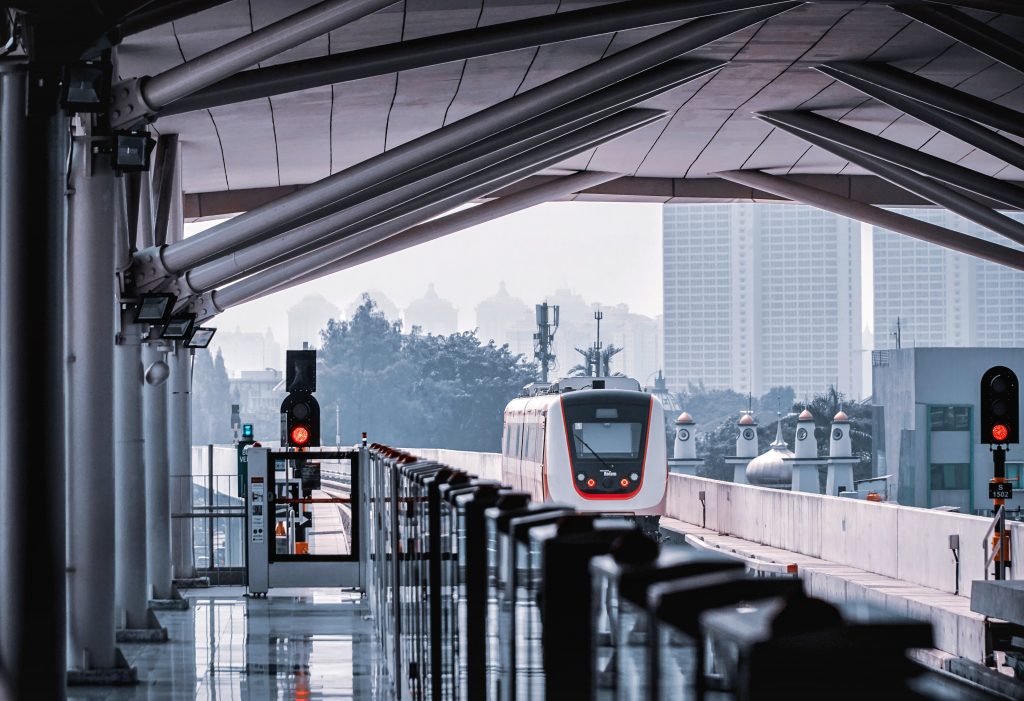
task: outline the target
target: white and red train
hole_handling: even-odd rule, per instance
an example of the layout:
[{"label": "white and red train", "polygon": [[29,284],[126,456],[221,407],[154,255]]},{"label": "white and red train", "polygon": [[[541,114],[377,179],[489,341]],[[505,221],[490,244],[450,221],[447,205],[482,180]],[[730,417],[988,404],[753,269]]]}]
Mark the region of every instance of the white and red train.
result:
[{"label": "white and red train", "polygon": [[[581,511],[620,512],[655,517],[663,513],[668,471],[662,406],[657,397],[639,390],[639,384],[627,378],[569,378],[573,380],[593,380],[580,389],[568,389],[582,383],[563,380],[546,393],[539,393],[514,399],[505,407],[502,446],[502,478],[513,486],[530,492],[535,501],[557,501]],[[609,388],[617,385],[628,389]]]}]

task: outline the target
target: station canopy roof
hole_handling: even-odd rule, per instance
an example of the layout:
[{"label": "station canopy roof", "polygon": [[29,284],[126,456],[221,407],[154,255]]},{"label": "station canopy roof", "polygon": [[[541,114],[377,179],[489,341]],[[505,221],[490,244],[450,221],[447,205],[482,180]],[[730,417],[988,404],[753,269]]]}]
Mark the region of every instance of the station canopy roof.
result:
[{"label": "station canopy roof", "polygon": [[[1024,112],[1024,74],[882,3],[831,1],[808,3],[696,50],[685,58],[730,60],[721,70],[671,90],[641,105],[669,111],[672,118],[650,125],[562,163],[552,173],[590,169],[620,172],[628,177],[595,198],[664,201],[738,199],[735,187],[709,175],[722,170],[757,169],[780,175],[846,176],[866,174],[854,165],[754,117],[755,111],[809,111],[1003,180],[1024,181],[1022,171],[815,70],[814,65],[840,60],[883,62],[996,103]],[[429,66],[160,118],[151,126],[158,133],[179,133],[183,151],[183,188],[190,195],[188,215],[214,215],[270,199],[298,185],[309,183],[675,26],[665,24]],[[422,37],[601,5],[571,0],[405,0],[275,57],[263,66],[406,41]],[[235,0],[125,38],[118,53],[118,72],[123,78],[156,74],[314,3],[267,0]],[[1024,37],[1024,17],[965,8],[958,10],[1011,37]],[[892,187],[893,204],[909,195]],[[688,181],[701,186],[687,198]]]}]

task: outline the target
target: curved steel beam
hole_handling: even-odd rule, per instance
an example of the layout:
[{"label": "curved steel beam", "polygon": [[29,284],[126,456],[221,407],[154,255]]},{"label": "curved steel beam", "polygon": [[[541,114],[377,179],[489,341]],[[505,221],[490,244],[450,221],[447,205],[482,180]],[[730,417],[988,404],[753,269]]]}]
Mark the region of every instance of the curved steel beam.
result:
[{"label": "curved steel beam", "polygon": [[[428,198],[411,202],[391,213],[339,232],[330,242],[315,251],[321,261],[328,262],[374,243],[376,238],[390,236],[503,187],[507,186],[577,154],[667,116],[663,113],[646,110],[632,110],[580,131],[501,165],[451,184]],[[226,308],[278,287],[294,277],[310,272],[310,257],[281,263],[268,270],[244,279],[200,298],[196,310],[200,317],[210,316]]]},{"label": "curved steel beam", "polygon": [[1019,168],[1024,169],[1024,147],[973,121],[908,97],[865,80],[845,74],[827,65],[815,66],[818,71],[844,83],[865,94],[978,148]]},{"label": "curved steel beam", "polygon": [[492,158],[440,173],[436,178],[418,182],[412,187],[397,190],[383,197],[325,218],[191,271],[186,277],[186,291],[192,293],[204,292],[266,268],[281,260],[320,248],[336,239],[376,223],[390,221],[398,213],[417,210],[469,189],[485,188],[468,201],[493,190],[483,186],[528,168],[533,172],[535,163],[556,163],[577,152],[579,144],[597,144],[663,118],[666,114],[660,111],[631,109],[553,138],[545,137],[524,150],[513,153],[503,152]]},{"label": "curved steel beam", "polygon": [[323,179],[270,204],[245,213],[168,248],[142,250],[137,257],[136,280],[141,289],[159,284],[168,276],[176,275],[198,264],[271,236],[284,228],[307,222],[321,215],[320,210],[338,200],[474,142],[677,57],[699,47],[798,6],[800,1],[696,20],[569,73]]},{"label": "curved steel beam", "polygon": [[965,13],[951,7],[941,7],[929,4],[917,5],[897,5],[893,7],[906,15],[962,43],[1019,72],[1024,73],[1024,43]]},{"label": "curved steel beam", "polygon": [[861,167],[939,206],[944,207],[967,219],[1002,235],[1024,246],[1024,225],[938,182],[913,171],[866,154],[809,132],[776,123],[775,125],[791,134]]},{"label": "curved steel beam", "polygon": [[157,113],[157,118],[165,116],[335,84],[407,70],[593,36],[781,3],[784,0],[694,0],[690,2],[655,1],[623,2],[443,34],[299,61],[295,61],[239,73],[168,105]]},{"label": "curved steel beam", "polygon": [[1024,114],[1014,110],[883,63],[837,61],[824,64],[832,71],[854,77],[927,104],[1006,132],[1024,138]]},{"label": "curved steel beam", "polygon": [[709,62],[679,71],[670,66],[657,68],[523,123],[366,189],[340,201],[319,219],[301,225],[279,235],[200,265],[185,274],[187,292],[200,293],[223,285],[268,264],[278,256],[295,253],[297,240],[306,245],[317,237],[325,235],[466,175],[478,171],[530,148],[543,144],[623,110],[663,91],[720,66]]},{"label": "curved steel beam", "polygon": [[803,132],[816,134],[828,140],[900,166],[905,167],[1018,209],[1024,209],[1024,191],[1014,185],[949,162],[895,142],[840,123],[810,112],[773,112],[756,113],[759,118],[776,126],[793,128]]},{"label": "curved steel beam", "polygon": [[877,207],[868,205],[778,176],[774,176],[760,171],[745,171],[739,170],[714,173],[718,177],[769,193],[902,234],[956,251],[1015,269],[1024,271],[1024,252],[980,239]]},{"label": "curved steel beam", "polygon": [[[387,235],[382,229],[373,233],[374,242],[360,249],[357,244],[337,248],[338,256],[326,260],[318,251],[302,257],[309,272],[293,277],[283,284],[244,301],[249,301],[330,275],[378,258],[426,243],[456,232],[497,219],[542,203],[561,199],[620,177],[617,173],[583,171],[571,175],[560,177],[530,188],[418,224],[393,235]],[[344,252],[347,247],[352,252]]]},{"label": "curved steel beam", "polygon": [[395,3],[398,0],[323,0],[323,1],[154,76],[133,79],[115,87],[113,101],[110,111],[110,120],[113,127],[124,128],[140,123],[166,105],[280,53]]}]

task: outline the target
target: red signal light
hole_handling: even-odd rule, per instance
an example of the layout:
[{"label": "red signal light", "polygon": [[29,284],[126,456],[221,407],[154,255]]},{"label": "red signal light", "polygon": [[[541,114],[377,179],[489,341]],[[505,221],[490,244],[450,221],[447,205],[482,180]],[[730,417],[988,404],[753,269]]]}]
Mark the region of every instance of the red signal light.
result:
[{"label": "red signal light", "polygon": [[1009,430],[1007,426],[1003,424],[997,424],[992,427],[992,437],[997,441],[1001,442],[1006,440],[1009,434]]},{"label": "red signal light", "polygon": [[291,431],[291,442],[295,445],[301,446],[307,444],[310,438],[309,430],[303,426],[295,426]]},{"label": "red signal light", "polygon": [[592,488],[596,485],[596,481],[592,478],[589,478],[586,483],[588,487]]},{"label": "red signal light", "polygon": [[620,482],[620,484],[623,488],[628,487],[629,483],[628,479],[623,478]]}]

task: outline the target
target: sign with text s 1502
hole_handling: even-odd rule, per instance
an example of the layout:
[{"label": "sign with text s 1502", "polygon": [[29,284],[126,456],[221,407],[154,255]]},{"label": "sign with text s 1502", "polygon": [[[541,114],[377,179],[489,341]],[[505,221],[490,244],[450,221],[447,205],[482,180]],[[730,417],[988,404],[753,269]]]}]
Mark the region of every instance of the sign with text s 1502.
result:
[{"label": "sign with text s 1502", "polygon": [[1008,482],[989,482],[989,499],[1003,499],[1005,500],[1012,499],[1013,495],[1012,483]]}]

